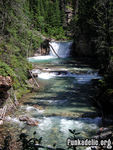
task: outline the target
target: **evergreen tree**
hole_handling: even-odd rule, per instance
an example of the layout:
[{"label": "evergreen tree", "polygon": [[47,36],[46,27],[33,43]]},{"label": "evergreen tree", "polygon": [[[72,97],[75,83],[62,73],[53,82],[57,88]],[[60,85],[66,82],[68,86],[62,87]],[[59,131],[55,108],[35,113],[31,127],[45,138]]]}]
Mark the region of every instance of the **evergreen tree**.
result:
[{"label": "evergreen tree", "polygon": [[54,22],[57,27],[59,27],[61,24],[60,12],[59,1],[60,0],[56,0],[55,5],[55,22]]},{"label": "evergreen tree", "polygon": [[44,9],[43,2],[44,1],[40,0],[37,2],[37,13],[35,14],[37,23],[37,27],[42,33],[44,30],[45,21],[44,18]]},{"label": "evergreen tree", "polygon": [[46,7],[47,5],[46,9],[45,13],[46,11],[46,15],[45,16],[47,17],[45,17],[47,24],[48,24],[52,27],[59,27],[61,22],[60,13],[59,1],[57,0],[54,1],[56,2],[48,1],[46,3]]},{"label": "evergreen tree", "polygon": [[109,0],[105,0],[97,2],[96,7],[97,17],[96,26],[98,34],[97,47],[98,50],[97,51],[98,55],[100,56],[99,59],[101,66],[101,70],[102,68],[105,72],[106,71],[109,65],[111,58],[112,51],[113,47],[113,39],[112,35],[113,31],[113,2]]},{"label": "evergreen tree", "polygon": [[65,0],[60,0],[60,4],[59,2],[60,8],[60,13],[61,23],[64,27],[65,23]]},{"label": "evergreen tree", "polygon": [[95,12],[94,8],[96,0],[84,0],[86,1],[82,0],[79,0],[79,4],[78,9],[79,7],[78,14],[78,24],[81,30],[81,33],[86,35],[86,36],[88,40],[92,37],[94,36],[95,32],[94,22],[95,18]]},{"label": "evergreen tree", "polygon": [[57,35],[60,35],[59,38],[60,36],[61,38],[61,33],[64,37],[64,32],[63,27],[65,18],[64,11],[60,6],[60,1],[62,0],[45,0],[47,1],[43,0],[33,0],[32,2],[29,0],[30,6],[30,10],[32,15],[33,14],[32,18],[33,22],[34,25],[37,30],[44,33],[49,35],[50,36],[54,36],[58,37]]}]

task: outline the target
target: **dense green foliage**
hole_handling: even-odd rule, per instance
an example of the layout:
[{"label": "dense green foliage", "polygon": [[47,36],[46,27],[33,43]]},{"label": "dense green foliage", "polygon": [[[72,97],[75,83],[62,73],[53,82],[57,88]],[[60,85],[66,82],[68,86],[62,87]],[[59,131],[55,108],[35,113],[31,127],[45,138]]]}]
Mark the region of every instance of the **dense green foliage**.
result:
[{"label": "dense green foliage", "polygon": [[65,30],[63,28],[62,24],[63,24],[62,20],[65,20],[63,19],[64,15],[63,17],[64,12],[63,8],[61,11],[60,6],[60,0],[50,1],[52,0],[45,0],[47,1],[41,0],[32,0],[34,1],[29,1],[30,3],[31,17],[34,25],[36,29],[45,35],[50,37],[52,38],[59,39],[63,39],[67,38],[65,36]]},{"label": "dense green foliage", "polygon": [[[27,86],[26,82],[28,74],[28,70],[31,69],[31,65],[27,62],[27,57],[32,55],[38,48],[43,40],[41,39],[43,38],[42,34],[49,37],[57,39],[66,39],[64,27],[65,17],[64,6],[62,9],[60,5],[62,1],[58,0],[53,1],[51,0],[45,0],[47,1],[41,0],[1,0],[0,3],[0,75],[6,76],[9,75],[12,77],[14,83],[13,85],[15,90],[23,93],[23,91],[27,89],[26,85]],[[67,0],[66,5],[69,4]]]},{"label": "dense green foliage", "polygon": [[14,74],[14,73],[12,69],[5,63],[0,61],[0,75],[3,75],[4,77],[7,76],[12,76],[13,78]]},{"label": "dense green foliage", "polygon": [[[6,76],[9,75],[12,77],[14,84],[14,89],[20,92],[26,90],[27,86],[26,82],[28,74],[28,70],[31,69],[31,65],[28,62],[26,58],[31,55],[37,50],[41,43],[43,35],[50,38],[54,38],[58,40],[61,39],[68,39],[68,31],[71,36],[74,35],[75,49],[80,40],[85,40],[86,45],[88,45],[90,51],[92,51],[93,57],[97,60],[98,66],[102,72],[106,73],[111,77],[113,70],[113,35],[112,37],[113,31],[113,2],[110,0],[53,0],[7,0],[1,0],[0,3],[0,75]],[[108,86],[108,80],[109,79],[105,78],[104,86],[106,90],[110,91],[113,89],[112,85]],[[67,14],[71,12],[72,17],[70,22],[68,23]]]},{"label": "dense green foliage", "polygon": [[40,37],[38,32],[33,28],[32,27],[32,22],[30,18],[29,4],[27,0],[4,0],[6,1],[2,0],[0,2],[0,75],[6,76],[9,75],[12,77],[13,81],[13,85],[15,90],[19,91],[19,95],[17,94],[20,98],[21,93],[22,95],[27,89],[26,85],[27,86],[26,82],[28,74],[28,70],[31,69],[31,65],[28,62],[26,58],[33,53],[33,51],[37,49],[42,41]]},{"label": "dense green foliage", "polygon": [[99,58],[101,57],[101,59],[99,59],[100,65],[101,63],[101,68],[107,70],[109,66],[112,59],[113,42],[113,36],[112,38],[113,28],[112,29],[113,21],[113,2],[112,2],[109,0],[103,0],[105,1],[98,3],[97,1],[96,5],[96,9],[95,7],[97,17],[96,26],[97,30],[96,30],[98,34],[97,49],[97,53],[100,57]]}]

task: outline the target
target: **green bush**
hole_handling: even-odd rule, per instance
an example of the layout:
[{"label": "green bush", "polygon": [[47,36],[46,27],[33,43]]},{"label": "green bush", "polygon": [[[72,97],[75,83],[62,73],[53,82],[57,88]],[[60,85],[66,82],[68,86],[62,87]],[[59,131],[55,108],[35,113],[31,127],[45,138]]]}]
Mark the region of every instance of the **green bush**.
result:
[{"label": "green bush", "polygon": [[12,67],[10,67],[5,63],[1,61],[0,62],[0,75],[5,76],[3,77],[10,76],[13,78],[14,78],[15,74],[13,70],[10,68]]},{"label": "green bush", "polygon": [[45,36],[48,36],[57,40],[63,39],[67,39],[66,35],[65,37],[65,32],[63,28],[61,27],[54,27],[48,26],[47,30],[45,34],[47,35]]}]

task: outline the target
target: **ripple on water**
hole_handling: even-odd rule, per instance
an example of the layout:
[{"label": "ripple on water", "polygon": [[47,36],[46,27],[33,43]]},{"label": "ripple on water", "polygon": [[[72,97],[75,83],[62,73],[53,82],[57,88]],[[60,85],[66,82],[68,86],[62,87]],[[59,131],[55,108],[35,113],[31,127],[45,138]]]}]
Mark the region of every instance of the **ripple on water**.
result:
[{"label": "ripple on water", "polygon": [[36,131],[39,138],[41,135],[43,138],[43,143],[46,145],[51,145],[56,141],[58,146],[63,148],[66,147],[66,140],[71,134],[69,133],[69,129],[76,129],[77,132],[81,132],[80,133],[79,137],[82,138],[86,138],[93,136],[96,132],[96,131],[101,123],[101,118],[97,118],[99,117],[93,119],[89,118],[85,118],[73,119],[73,120],[68,118],[58,117],[44,117],[38,121],[40,122],[38,127],[28,128],[28,131],[30,132],[26,133],[30,135],[35,131]]},{"label": "ripple on water", "polygon": [[21,109],[25,110],[25,111],[33,113],[34,112],[36,112],[42,114],[44,111],[44,109],[41,109],[41,110],[37,108],[33,107],[35,106],[24,105],[20,107],[22,108]]},{"label": "ripple on water", "polygon": [[15,124],[21,127],[25,126],[23,125],[25,124],[18,119],[19,118],[7,116],[5,120],[6,121],[10,123],[11,124],[15,125]]},{"label": "ripple on water", "polygon": [[[72,114],[76,113],[78,110],[78,113],[83,112],[83,113],[87,111],[91,110],[91,107],[87,106],[86,102],[87,98],[88,91],[85,90],[87,85],[86,83],[90,82],[91,80],[97,78],[95,79],[100,78],[98,74],[93,71],[93,69],[85,68],[87,67],[79,68],[73,67],[73,64],[68,64],[68,62],[55,60],[57,61],[50,61],[53,63],[43,64],[40,66],[48,69],[42,70],[46,72],[41,72],[38,70],[34,70],[34,73],[38,73],[41,80],[37,79],[41,83],[42,81],[43,88],[39,90],[36,98],[30,98],[27,104],[30,102],[31,106],[27,105],[25,105],[21,107],[21,111],[26,113],[27,114],[31,115],[31,118],[39,121],[39,125],[35,127],[30,127],[32,126],[24,125],[27,130],[27,134],[31,136],[35,130],[37,133],[36,137],[43,137],[43,143],[46,145],[53,145],[54,142],[56,142],[59,148],[61,146],[62,148],[66,147],[66,140],[71,134],[69,133],[69,129],[75,129],[80,132],[80,137],[91,138],[95,133],[101,123],[101,118],[93,118],[95,119],[87,118],[83,118],[75,119],[69,118],[69,113]],[[36,114],[43,113],[44,111],[44,110],[39,110],[36,106],[36,109],[33,104],[37,104],[37,103],[42,106],[41,104],[45,104],[46,108],[45,109],[45,115],[47,110],[48,109],[54,113],[58,112],[59,116],[60,116],[64,113],[68,113],[67,118],[63,116],[63,117],[43,117],[44,114],[38,115]],[[16,124],[16,123],[20,124],[19,120],[15,119],[14,117],[11,121]],[[43,60],[43,58],[45,59],[45,55],[44,57],[40,57],[39,56],[39,60]],[[57,68],[57,70],[59,66],[59,72],[53,70],[51,70]],[[57,105],[62,107],[57,107],[57,110],[55,110]],[[34,58],[36,61],[37,63],[37,58],[38,57]],[[52,69],[49,69],[49,65],[50,67]],[[48,102],[47,104],[43,102]],[[48,55],[46,58],[48,59]],[[33,58],[29,58],[32,60]],[[63,70],[62,72],[62,68],[64,68]],[[46,79],[46,81],[44,80],[42,79]],[[52,79],[51,81],[48,79]]]},{"label": "ripple on water", "polygon": [[99,74],[94,72],[90,73],[79,74],[69,73],[71,72],[63,73],[59,73],[58,71],[56,72],[42,72],[38,74],[38,78],[46,80],[59,77],[61,78],[62,77],[68,77],[77,79],[73,81],[76,82],[80,84],[84,84],[91,81],[93,79],[100,79],[102,78],[98,75]]}]

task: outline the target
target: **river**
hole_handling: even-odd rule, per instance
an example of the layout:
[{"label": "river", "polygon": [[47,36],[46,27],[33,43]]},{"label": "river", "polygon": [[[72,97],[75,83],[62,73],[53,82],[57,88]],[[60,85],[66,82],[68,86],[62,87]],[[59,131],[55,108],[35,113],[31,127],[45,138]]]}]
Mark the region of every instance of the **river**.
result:
[{"label": "river", "polygon": [[[41,56],[29,58],[29,61],[36,65],[39,69],[34,70],[34,72],[38,72],[38,78],[37,78],[40,88],[38,92],[27,94],[29,95],[24,96],[22,100],[22,104],[12,117],[9,117],[10,123],[8,127],[17,129],[17,132],[21,131],[27,133],[30,137],[35,130],[37,133],[37,137],[43,137],[42,143],[47,146],[48,145],[53,145],[55,142],[58,148],[59,147],[67,149],[66,142],[67,138],[70,136],[69,129],[76,129],[76,131],[80,133],[77,138],[92,138],[95,134],[101,124],[101,118],[99,118],[94,107],[92,105],[90,97],[95,95],[95,90],[92,83],[92,79],[99,79],[100,77],[95,69],[92,68],[88,65],[84,63],[84,61],[74,59],[69,57],[71,42],[54,42],[50,43],[61,58],[57,58],[51,49],[50,55],[46,56]],[[21,115],[27,115],[34,119],[39,121],[39,125],[34,127],[29,126],[19,121],[18,116]],[[84,148],[78,147],[77,150],[86,149]]]}]

